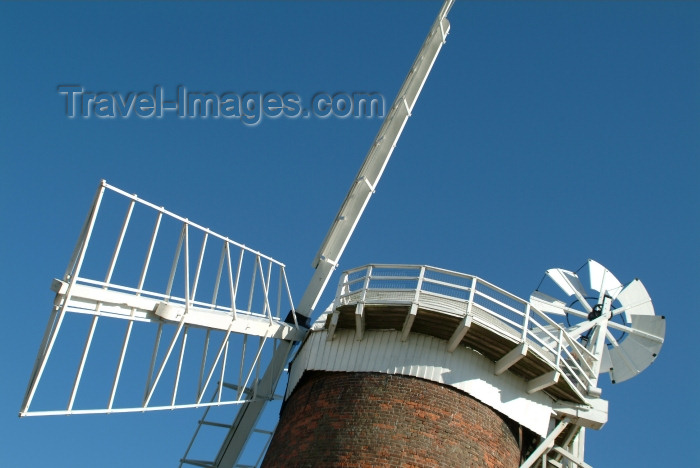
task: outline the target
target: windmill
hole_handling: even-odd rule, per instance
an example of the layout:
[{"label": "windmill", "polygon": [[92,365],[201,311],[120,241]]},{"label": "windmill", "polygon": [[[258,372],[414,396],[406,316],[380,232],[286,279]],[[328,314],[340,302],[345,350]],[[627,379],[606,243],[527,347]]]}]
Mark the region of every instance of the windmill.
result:
[{"label": "windmill", "polygon": [[[544,367],[548,370],[526,380],[526,390],[538,408],[552,395],[575,400],[573,407],[557,407],[554,428],[549,429],[551,408],[536,423],[544,449],[557,448],[551,459],[569,456],[574,463],[583,456],[570,449],[580,427],[601,426],[607,416],[596,395],[597,374],[591,366],[598,351],[579,343],[585,334],[558,324],[540,312],[575,317],[573,302],[560,307],[552,296],[538,296],[549,310],[511,296],[478,278],[423,266],[399,268],[375,265],[343,273],[333,307],[311,326],[310,318],[377,184],[450,28],[446,18],[453,2],[445,2],[314,261],[314,274],[300,301],[295,301],[287,282],[285,264],[109,184],[101,182],[65,274],[52,285],[56,298],[22,406],[20,415],[103,413],[168,409],[234,407],[239,410],[232,422],[221,423],[203,418],[201,426],[222,426],[227,435],[213,461],[194,460],[186,454],[182,463],[199,466],[231,466],[237,462],[268,401],[274,399],[278,384],[297,343],[304,342],[294,360],[288,397],[306,369],[313,369],[311,347],[322,335],[328,343],[340,343],[351,330],[355,341],[371,340],[377,313],[383,308],[397,312],[399,339],[410,343],[415,332],[426,334],[430,320],[441,316],[450,330],[437,332],[450,352],[464,352],[464,343],[474,347],[477,331],[503,337],[502,348],[513,347],[503,354],[489,356],[496,367],[496,375],[512,380]],[[64,352],[75,356],[75,375],[61,388],[61,376],[51,373],[50,358]],[[607,318],[612,302],[590,305],[592,310],[601,305],[601,317]],[[109,213],[123,209],[123,222],[115,224]],[[639,329],[661,340],[663,332],[655,330]],[[492,406],[506,414],[511,410],[491,401]],[[391,284],[391,288],[376,288],[376,282]],[[507,323],[497,317],[515,314]],[[481,395],[475,388],[466,393]],[[143,382],[137,389],[130,383]]]}]

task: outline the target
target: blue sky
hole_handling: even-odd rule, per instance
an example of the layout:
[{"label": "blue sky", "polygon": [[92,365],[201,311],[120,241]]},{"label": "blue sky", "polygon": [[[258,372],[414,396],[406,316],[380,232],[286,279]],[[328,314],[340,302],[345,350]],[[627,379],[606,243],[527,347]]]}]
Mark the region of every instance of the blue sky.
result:
[{"label": "blue sky", "polygon": [[[100,178],[285,262],[294,297],[299,299],[311,274],[310,263],[380,125],[380,119],[265,118],[257,127],[226,119],[67,118],[58,85],[77,84],[94,92],[149,92],[158,84],[172,97],[178,85],[203,92],[295,92],[307,100],[317,92],[378,92],[391,102],[439,8],[438,2],[250,2],[3,3],[0,7],[0,84],[0,154],[1,274],[5,300],[0,423],[2,466],[173,466],[181,456],[201,412],[197,410],[146,414],[18,419],[16,415],[51,306],[50,279],[61,276]],[[668,316],[667,340],[656,363],[633,380],[612,387],[603,375],[603,396],[610,401],[610,420],[601,431],[587,433],[587,461],[598,467],[688,466],[700,462],[694,447],[698,433],[696,321],[700,222],[700,4],[691,2],[458,2],[450,14],[452,29],[381,182],[342,259],[341,270],[373,262],[428,264],[477,275],[526,298],[549,267],[576,269],[590,257],[600,261],[625,282],[640,277],[651,295],[657,314]],[[331,300],[336,274],[322,303]]]}]

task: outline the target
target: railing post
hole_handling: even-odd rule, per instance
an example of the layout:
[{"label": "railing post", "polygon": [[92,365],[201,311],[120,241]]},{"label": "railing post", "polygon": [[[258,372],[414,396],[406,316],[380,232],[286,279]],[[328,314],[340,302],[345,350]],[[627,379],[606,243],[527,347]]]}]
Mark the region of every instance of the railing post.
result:
[{"label": "railing post", "polygon": [[423,282],[425,274],[426,267],[421,265],[420,269],[415,292],[413,302],[412,300],[412,305],[411,314],[415,314],[414,308],[415,310],[418,305],[419,300]]},{"label": "railing post", "polygon": [[557,354],[556,361],[556,365],[557,369],[560,369],[561,357],[562,349],[563,333],[563,329],[559,327],[558,339]]},{"label": "railing post", "polygon": [[526,305],[526,309],[523,323],[522,338],[522,342],[526,342],[527,338],[527,334],[529,325],[530,313],[530,305],[529,301]]},{"label": "railing post", "polygon": [[340,305],[341,298],[344,294],[346,290],[346,287],[349,275],[345,272],[341,274],[339,283],[337,289],[333,307],[334,312]]},{"label": "railing post", "polygon": [[348,283],[349,276],[348,272],[343,272],[337,288],[336,296],[334,300],[332,313],[330,322],[328,324],[327,341],[332,341],[337,325],[339,317],[339,313],[338,309],[341,305],[342,298],[345,294],[350,293]]},{"label": "railing post", "polygon": [[364,303],[366,299],[367,291],[369,288],[371,278],[373,271],[373,265],[368,265],[365,278],[363,284],[363,289],[362,293],[361,300],[360,302]]},{"label": "railing post", "polygon": [[468,302],[467,307],[467,315],[471,315],[472,307],[474,299],[477,282],[477,278],[478,277],[474,276],[471,283]]},{"label": "railing post", "polygon": [[406,341],[408,337],[413,324],[416,317],[419,304],[420,295],[421,291],[426,268],[425,266],[421,266],[416,286],[416,288],[410,309],[404,321],[402,329],[401,341]]}]

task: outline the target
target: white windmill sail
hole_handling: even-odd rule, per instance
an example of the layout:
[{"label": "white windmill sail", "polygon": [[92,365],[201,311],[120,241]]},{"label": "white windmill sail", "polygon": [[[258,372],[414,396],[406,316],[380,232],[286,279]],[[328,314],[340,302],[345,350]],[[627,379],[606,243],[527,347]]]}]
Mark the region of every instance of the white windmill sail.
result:
[{"label": "white windmill sail", "polygon": [[[56,297],[19,416],[94,413],[133,412],[242,403],[258,396],[257,378],[280,343],[297,342],[305,336],[306,329],[297,324],[294,313],[285,321],[293,302],[282,263],[102,181],[100,185],[65,275],[51,284]],[[122,210],[125,214],[121,224],[113,223],[115,210]],[[75,368],[75,374],[65,374],[66,366]],[[213,401],[204,398],[211,392],[217,393]]]},{"label": "white windmill sail", "polygon": [[[447,16],[455,0],[446,0],[443,5],[426,38],[378,133],[313,262],[314,273],[296,309],[297,314],[303,317],[310,317],[342,255],[347,244],[378,183],[408,119],[437,56],[448,35],[450,26]],[[264,407],[264,403],[256,402],[248,402],[239,412],[212,465],[216,467],[231,467],[236,463]],[[266,385],[277,382],[283,370],[283,364],[268,368],[263,379]],[[274,363],[285,363],[290,357],[282,346],[273,358]]]}]

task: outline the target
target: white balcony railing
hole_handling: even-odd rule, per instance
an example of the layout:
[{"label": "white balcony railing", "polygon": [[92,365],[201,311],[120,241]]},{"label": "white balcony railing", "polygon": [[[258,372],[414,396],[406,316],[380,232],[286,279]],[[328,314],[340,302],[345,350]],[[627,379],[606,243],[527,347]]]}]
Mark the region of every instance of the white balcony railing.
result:
[{"label": "white balcony railing", "polygon": [[587,393],[595,395],[595,377],[592,368],[593,356],[584,346],[570,337],[562,326],[534,307],[527,301],[475,276],[429,266],[409,265],[367,265],[342,272],[335,301],[335,309],[345,305],[404,305],[438,312],[450,316],[463,318],[468,314],[479,325],[511,341],[516,347],[525,343],[530,351],[556,371],[582,396]]}]

